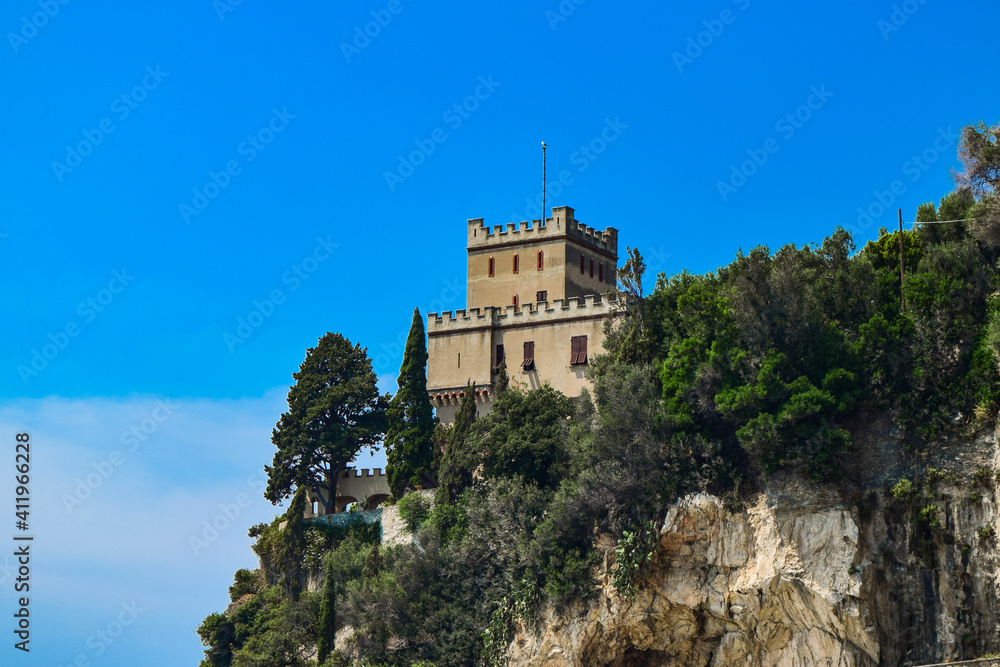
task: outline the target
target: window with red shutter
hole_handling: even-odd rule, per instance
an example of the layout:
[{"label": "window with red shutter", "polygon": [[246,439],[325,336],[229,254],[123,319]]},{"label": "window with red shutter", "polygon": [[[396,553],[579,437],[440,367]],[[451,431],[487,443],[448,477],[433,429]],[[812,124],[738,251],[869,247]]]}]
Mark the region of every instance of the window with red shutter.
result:
[{"label": "window with red shutter", "polygon": [[583,336],[574,336],[571,340],[571,365],[587,364],[587,335]]},{"label": "window with red shutter", "polygon": [[515,294],[512,299],[512,304],[516,309],[519,305],[519,300],[517,295]]},{"label": "window with red shutter", "polygon": [[534,341],[529,341],[524,343],[524,358],[522,362],[522,366],[525,371],[534,370]]},{"label": "window with red shutter", "polygon": [[495,274],[495,261],[493,257],[488,258],[488,275],[492,278]]},{"label": "window with red shutter", "polygon": [[518,254],[514,254],[513,259],[513,273],[516,274],[519,272],[519,256]]},{"label": "window with red shutter", "polygon": [[543,270],[544,266],[544,255],[543,251],[538,251],[537,258],[537,270]]}]

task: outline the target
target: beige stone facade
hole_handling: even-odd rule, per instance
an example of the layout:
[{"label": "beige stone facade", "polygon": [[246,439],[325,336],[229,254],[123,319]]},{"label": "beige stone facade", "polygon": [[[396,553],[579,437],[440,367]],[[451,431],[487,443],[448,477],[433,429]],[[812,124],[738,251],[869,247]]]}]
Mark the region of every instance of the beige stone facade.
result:
[{"label": "beige stone facade", "polygon": [[577,396],[588,383],[589,357],[603,350],[603,325],[610,308],[601,295],[614,287],[617,259],[617,229],[595,230],[576,221],[571,207],[555,207],[545,224],[512,223],[490,230],[481,219],[468,220],[468,287],[467,310],[428,314],[428,392],[441,421],[451,423],[468,380],[476,383],[479,414],[488,413],[492,399],[492,385],[501,355],[505,356],[511,381],[533,389],[546,383],[569,396]]}]

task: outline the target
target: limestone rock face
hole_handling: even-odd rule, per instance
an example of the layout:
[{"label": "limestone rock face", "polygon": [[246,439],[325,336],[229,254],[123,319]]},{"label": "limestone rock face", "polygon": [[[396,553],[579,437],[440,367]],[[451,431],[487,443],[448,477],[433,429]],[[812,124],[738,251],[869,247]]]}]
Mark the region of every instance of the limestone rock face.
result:
[{"label": "limestone rock face", "polygon": [[511,646],[512,665],[645,665],[798,667],[808,665],[864,666],[878,664],[879,652],[876,632],[861,601],[862,576],[852,570],[859,553],[859,530],[849,511],[810,494],[808,503],[765,495],[747,512],[729,513],[717,497],[701,494],[686,497],[669,509],[660,533],[660,549],[649,576],[630,603],[620,598],[605,575],[598,603],[578,616],[562,621],[548,611],[540,635],[522,630]]},{"label": "limestone rock face", "polygon": [[[980,537],[987,526],[1000,536],[1000,521],[993,482],[976,485],[968,473],[985,463],[994,476],[1000,462],[993,437],[968,449],[965,482],[956,485],[943,481],[921,491],[921,498],[906,505],[885,492],[884,478],[860,493],[865,502],[846,502],[839,492],[792,477],[773,480],[751,508],[729,512],[719,498],[706,494],[687,495],[668,509],[659,537],[659,549],[633,600],[627,601],[617,594],[608,575],[611,555],[600,569],[600,589],[591,603],[559,614],[544,607],[536,629],[520,628],[508,650],[511,666],[830,667],[906,666],[970,658],[1000,650],[1000,571],[996,537]],[[929,503],[937,507],[938,526],[921,525],[919,511]],[[871,474],[895,479],[915,471],[873,468]],[[863,520],[858,507],[867,505]]]}]

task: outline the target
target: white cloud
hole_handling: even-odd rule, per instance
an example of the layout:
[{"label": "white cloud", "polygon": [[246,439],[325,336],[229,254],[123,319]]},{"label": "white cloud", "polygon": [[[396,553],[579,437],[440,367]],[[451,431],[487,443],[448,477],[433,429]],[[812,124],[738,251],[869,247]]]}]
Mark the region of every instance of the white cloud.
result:
[{"label": "white cloud", "polygon": [[[120,602],[135,599],[148,610],[129,633],[129,643],[145,644],[166,628],[178,635],[165,642],[160,638],[153,643],[172,647],[159,664],[197,664],[201,649],[194,630],[208,613],[224,609],[234,570],[257,565],[246,530],[255,523],[271,520],[280,511],[263,498],[263,466],[272,459],[271,429],[285,408],[285,387],[259,397],[227,400],[139,396],[74,399],[54,398],[13,400],[0,406],[0,435],[13,441],[13,434],[28,431],[31,436],[31,498],[30,533],[35,536],[32,555],[32,592],[39,610],[39,625],[53,629],[35,656],[60,665],[82,652],[95,659],[85,642],[90,634],[114,619],[113,611]],[[99,659],[102,665],[135,664],[123,636],[121,647],[109,646]],[[7,586],[12,575],[0,557],[0,585]],[[190,543],[192,536],[202,540],[196,554]],[[8,485],[13,476],[2,475]],[[12,498],[12,485],[4,496]]]}]

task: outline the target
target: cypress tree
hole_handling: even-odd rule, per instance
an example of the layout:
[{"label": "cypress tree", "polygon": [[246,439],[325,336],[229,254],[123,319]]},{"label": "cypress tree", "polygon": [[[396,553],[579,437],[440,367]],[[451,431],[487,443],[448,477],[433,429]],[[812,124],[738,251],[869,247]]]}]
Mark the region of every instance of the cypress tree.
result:
[{"label": "cypress tree", "polygon": [[507,371],[506,356],[504,355],[501,360],[497,372],[497,376],[494,385],[495,398],[499,396],[508,389],[509,383],[509,375]]},{"label": "cypress tree", "polygon": [[414,309],[411,326],[405,347],[403,361],[398,378],[398,391],[390,402],[387,414],[389,425],[386,438],[387,456],[387,475],[390,488],[395,497],[401,497],[407,490],[432,481],[434,414],[426,389],[426,369],[427,355],[423,321],[418,309]]},{"label": "cypress tree", "polygon": [[465,440],[477,416],[477,412],[475,394],[475,384],[469,382],[461,400],[460,406],[456,414],[452,431],[449,433],[448,448],[450,449],[461,445]]},{"label": "cypress tree", "polygon": [[306,504],[306,487],[299,487],[295,493],[286,513],[287,523],[281,533],[282,545],[279,552],[279,565],[281,582],[286,593],[294,600],[298,600],[302,589],[302,562],[304,555],[304,538],[303,521]]},{"label": "cypress tree", "polygon": [[321,665],[333,650],[335,643],[335,600],[336,592],[332,559],[328,553],[326,560],[325,577],[320,608],[319,625],[319,633],[317,645],[317,660]]},{"label": "cypress tree", "polygon": [[466,440],[477,415],[475,396],[475,385],[470,382],[464,393],[452,428],[448,434],[448,440],[445,452],[442,458],[438,478],[438,488],[435,499],[438,504],[451,504],[455,502],[462,491],[472,484],[472,471],[475,466],[472,454],[467,451]]}]

